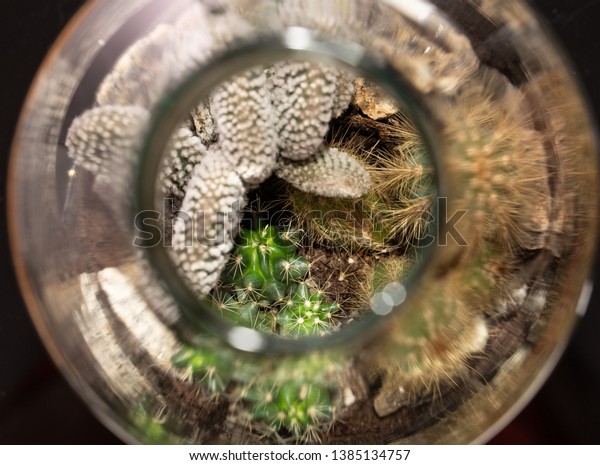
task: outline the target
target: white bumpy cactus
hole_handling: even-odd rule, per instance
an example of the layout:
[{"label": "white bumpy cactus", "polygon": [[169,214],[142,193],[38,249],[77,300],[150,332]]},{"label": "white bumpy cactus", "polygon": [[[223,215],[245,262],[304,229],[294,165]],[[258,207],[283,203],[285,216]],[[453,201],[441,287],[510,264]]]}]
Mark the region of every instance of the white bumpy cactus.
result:
[{"label": "white bumpy cactus", "polygon": [[[196,133],[184,126],[177,130],[169,143],[160,179],[164,195],[183,199],[180,217],[173,230],[174,261],[178,264],[190,285],[201,296],[206,296],[216,284],[232,249],[247,191],[275,174],[301,190],[323,196],[358,198],[370,188],[369,174],[356,160],[340,150],[324,146],[323,141],[331,121],[347,108],[353,95],[353,81],[344,73],[328,66],[306,62],[284,62],[268,68],[256,67],[232,78],[215,89],[210,96],[207,107],[202,105],[191,111]],[[76,164],[98,175],[108,176],[122,160],[131,159],[148,118],[148,110],[190,70],[207,60],[218,39],[225,43],[235,37],[211,37],[200,33],[199,22],[205,25],[212,21],[210,14],[197,6],[193,14],[176,26],[162,25],[128,49],[102,83],[97,96],[97,106],[89,110],[74,122],[67,135],[69,154]],[[216,30],[224,30],[223,24],[237,24],[240,31],[245,27],[238,15],[230,14],[218,16]]]},{"label": "white bumpy cactus", "polygon": [[202,162],[195,166],[182,206],[183,220],[176,223],[173,234],[174,257],[195,291],[200,295],[207,295],[216,284],[221,273],[227,262],[245,202],[245,187],[240,177],[231,168],[231,164],[221,151],[211,151]]},{"label": "white bumpy cactus", "polygon": [[[369,174],[356,159],[333,147],[320,147],[309,159],[295,162],[281,157],[277,164],[276,174],[300,190],[328,197],[335,197],[356,198],[366,194],[370,184]],[[346,176],[345,173],[353,173],[353,176]]]}]

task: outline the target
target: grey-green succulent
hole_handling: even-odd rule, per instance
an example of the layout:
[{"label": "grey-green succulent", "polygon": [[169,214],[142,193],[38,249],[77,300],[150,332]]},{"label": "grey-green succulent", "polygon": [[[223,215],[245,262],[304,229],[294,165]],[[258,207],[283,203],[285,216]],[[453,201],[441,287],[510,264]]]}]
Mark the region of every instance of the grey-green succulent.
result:
[{"label": "grey-green succulent", "polygon": [[[356,159],[337,149],[325,146],[324,141],[331,120],[349,106],[353,92],[352,80],[343,72],[327,65],[307,62],[281,62],[270,66],[258,66],[233,76],[213,90],[205,104],[195,102],[190,119],[174,132],[169,142],[159,181],[164,196],[180,199],[183,220],[176,221],[172,232],[173,258],[189,284],[199,296],[205,296],[215,287],[233,248],[247,193],[274,174],[305,192],[327,197],[358,198],[370,188],[370,176]],[[215,50],[235,37],[235,32],[208,39],[198,31],[198,25],[191,20],[187,27],[162,26],[127,50],[100,86],[95,106],[76,119],[69,130],[66,142],[69,154],[76,164],[99,176],[110,176],[116,168],[127,174],[154,105],[193,69],[204,64]],[[134,176],[119,174],[126,184]]]}]

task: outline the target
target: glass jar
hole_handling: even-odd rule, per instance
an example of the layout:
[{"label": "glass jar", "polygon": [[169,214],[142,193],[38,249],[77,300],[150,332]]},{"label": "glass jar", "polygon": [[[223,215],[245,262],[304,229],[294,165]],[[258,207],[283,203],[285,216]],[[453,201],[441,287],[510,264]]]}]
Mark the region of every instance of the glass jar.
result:
[{"label": "glass jar", "polygon": [[594,133],[585,105],[562,52],[528,7],[520,2],[364,0],[320,2],[309,0],[138,0],[129,2],[91,1],[56,44],[30,92],[13,147],[10,184],[11,242],[21,285],[37,329],[66,377],[104,423],[126,441],[180,443],[461,443],[485,441],[514,415],[542,382],[564,346],[589,291],[588,274],[596,240],[597,180]]}]

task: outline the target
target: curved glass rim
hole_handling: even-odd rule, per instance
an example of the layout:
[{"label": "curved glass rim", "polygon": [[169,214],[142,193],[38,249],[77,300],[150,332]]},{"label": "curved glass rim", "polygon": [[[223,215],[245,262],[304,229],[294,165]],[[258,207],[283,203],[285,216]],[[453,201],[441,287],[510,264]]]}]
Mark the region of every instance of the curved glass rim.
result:
[{"label": "curved glass rim", "polygon": [[[379,85],[392,97],[405,104],[407,112],[423,137],[434,171],[437,195],[446,197],[448,187],[442,178],[440,151],[434,135],[431,112],[424,111],[425,107],[412,86],[385,60],[356,43],[322,38],[313,30],[302,27],[289,27],[280,34],[261,38],[239,44],[195,70],[183,83],[159,102],[154,111],[138,155],[132,217],[138,212],[155,209],[156,181],[167,142],[176,126],[190,109],[190,102],[199,102],[206,98],[211,90],[227,79],[258,64],[265,65],[292,59],[325,61],[351,68]],[[164,245],[147,244],[142,241],[138,245],[143,248],[158,277],[175,299],[184,320],[192,324],[196,330],[219,336],[231,346],[242,351],[275,354],[301,353],[333,345],[356,341],[358,336],[365,337],[365,331],[373,330],[379,321],[387,317],[373,313],[363,316],[359,321],[332,334],[323,336],[307,336],[295,339],[268,334],[227,321],[206,305],[188,286],[170,257]],[[406,282],[409,291],[431,265],[435,240],[421,248],[422,261]],[[179,324],[178,329],[182,338],[192,343],[197,333]],[[433,204],[433,224],[441,235],[445,233],[437,221],[437,205]],[[409,301],[411,292],[406,300],[394,307],[391,313],[395,313]]]}]

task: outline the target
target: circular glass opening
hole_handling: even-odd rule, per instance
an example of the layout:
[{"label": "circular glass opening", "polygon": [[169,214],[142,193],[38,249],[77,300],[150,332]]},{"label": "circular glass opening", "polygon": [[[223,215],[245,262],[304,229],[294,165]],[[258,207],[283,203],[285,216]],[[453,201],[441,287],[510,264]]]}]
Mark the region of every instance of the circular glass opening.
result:
[{"label": "circular glass opening", "polygon": [[[140,174],[140,207],[135,217],[139,235],[133,243],[145,249],[178,299],[187,324],[219,333],[238,349],[291,352],[316,348],[331,339],[346,340],[358,334],[344,329],[361,321],[363,326],[391,313],[405,302],[411,282],[423,267],[435,242],[438,183],[428,143],[420,130],[424,122],[412,119],[415,111],[405,84],[379,63],[366,59],[361,47],[325,43],[314,39],[309,30],[294,28],[287,36],[304,36],[302,53],[291,51],[287,42],[274,40],[244,47],[205,67],[164,102],[163,111],[150,130]],[[267,59],[266,64],[243,67],[253,59]],[[346,62],[333,59],[333,54],[341,50]],[[372,80],[376,75],[385,77],[382,87]],[[176,114],[185,106],[185,117]]]}]

